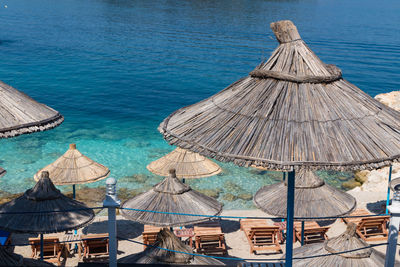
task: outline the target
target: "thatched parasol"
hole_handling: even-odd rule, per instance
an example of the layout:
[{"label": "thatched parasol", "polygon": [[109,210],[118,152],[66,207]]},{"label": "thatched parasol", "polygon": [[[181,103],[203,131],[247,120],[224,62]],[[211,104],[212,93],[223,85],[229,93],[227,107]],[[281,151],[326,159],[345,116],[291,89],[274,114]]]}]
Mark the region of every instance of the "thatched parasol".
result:
[{"label": "thatched parasol", "polygon": [[[208,257],[194,256],[186,253],[193,253],[193,250],[188,246],[182,243],[182,241],[177,237],[169,230],[165,228],[159,232],[155,244],[146,248],[143,252],[127,256],[119,260],[119,263],[154,264],[182,264],[186,265],[190,264],[197,265],[226,265],[216,259]],[[171,251],[166,250],[172,250],[186,252],[184,253],[178,253]]]},{"label": "thatched parasol", "polygon": [[[241,166],[261,166],[273,170],[290,171],[288,179],[288,208],[287,239],[291,240],[293,233],[294,179],[295,171],[303,168],[310,169],[358,170],[377,168],[388,165],[400,159],[400,113],[377,101],[343,78],[340,70],[336,66],[324,64],[302,40],[294,24],[290,21],[279,21],[270,25],[280,44],[267,62],[263,62],[247,76],[239,80],[220,92],[198,103],[179,109],[166,118],[159,126],[159,130],[170,144],[222,161],[229,161]],[[292,242],[287,242],[286,246],[287,256],[286,265],[291,266]]]},{"label": "thatched parasol", "polygon": [[341,72],[336,66],[324,64],[304,42],[291,21],[282,21],[270,24],[280,44],[266,63],[262,63],[251,73],[210,98],[176,111],[169,116],[160,124],[159,129],[169,143],[221,161],[231,161],[241,166],[255,165],[277,170],[289,170],[302,168],[348,170],[370,169],[385,166],[400,158],[400,113],[374,99],[352,84],[342,78]]},{"label": "thatched parasol", "polygon": [[6,174],[6,170],[0,167],[0,177],[4,176]]},{"label": "thatched parasol", "polygon": [[22,256],[15,253],[11,252],[4,247],[0,247],[0,266],[50,266],[54,266],[53,264],[46,262],[33,259],[25,258]]},{"label": "thatched parasol", "polygon": [[176,174],[177,178],[199,178],[212,176],[217,174],[221,172],[221,168],[217,164],[210,160],[204,157],[197,153],[192,152],[181,148],[176,148],[175,150],[159,159],[150,163],[147,167],[149,171],[157,175],[164,176],[169,176],[169,169],[176,169]]},{"label": "thatched parasol", "polygon": [[96,162],[85,156],[79,151],[76,148],[76,144],[70,144],[69,148],[62,156],[52,163],[40,170],[34,175],[34,179],[38,182],[40,175],[43,171],[48,171],[51,179],[54,184],[59,185],[73,185],[73,194],[75,197],[75,184],[92,183],[103,179],[107,177],[110,173],[108,168]]},{"label": "thatched parasol", "polygon": [[294,257],[302,257],[323,255],[333,253],[337,253],[350,250],[357,250],[341,254],[319,257],[304,259],[294,260],[294,266],[326,266],[357,267],[373,267],[384,266],[385,262],[385,255],[372,248],[360,249],[370,245],[356,236],[356,225],[353,223],[349,223],[346,231],[339,236],[325,241],[324,243],[318,243],[306,245],[302,247],[294,249],[293,254]]},{"label": "thatched parasol", "polygon": [[[351,212],[356,206],[356,201],[354,197],[346,193],[327,184],[312,171],[301,170],[296,173],[295,188],[295,194],[294,217],[302,217],[304,221],[308,217],[329,217],[342,216]],[[257,207],[267,213],[279,217],[285,217],[287,212],[287,182],[281,182],[271,185],[265,186],[258,190],[253,199],[254,202]]]},{"label": "thatched parasol", "polygon": [[63,116],[51,108],[43,104],[37,102],[25,94],[6,84],[0,81],[0,138],[6,138],[34,132],[42,131],[53,128],[62,123],[64,119]]},{"label": "thatched parasol", "polygon": [[218,215],[222,210],[222,204],[212,198],[193,190],[187,185],[178,180],[173,169],[168,177],[156,185],[150,190],[134,197],[126,202],[122,205],[121,214],[128,219],[142,223],[147,224],[164,227],[181,226],[205,221],[210,219],[210,217],[192,216],[140,211],[128,210],[123,208],[130,208],[142,210],[147,210],[161,212],[166,212],[192,214],[205,215]]},{"label": "thatched parasol", "polygon": [[48,172],[44,171],[41,178],[33,188],[28,190],[21,196],[0,206],[0,228],[12,232],[37,233],[44,234],[65,231],[83,227],[92,221],[95,215],[92,209],[90,209],[84,204],[65,196],[56,188],[49,178]]}]

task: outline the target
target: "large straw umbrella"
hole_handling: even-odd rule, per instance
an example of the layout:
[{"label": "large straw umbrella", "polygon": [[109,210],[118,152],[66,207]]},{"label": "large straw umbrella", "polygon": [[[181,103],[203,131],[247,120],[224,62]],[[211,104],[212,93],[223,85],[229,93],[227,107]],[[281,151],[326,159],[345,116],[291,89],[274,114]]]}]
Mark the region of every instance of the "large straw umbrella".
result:
[{"label": "large straw umbrella", "polygon": [[[131,199],[126,201],[122,206],[121,214],[128,219],[142,223],[163,227],[183,226],[209,220],[209,217],[169,214],[172,213],[177,213],[203,215],[218,215],[222,210],[222,204],[213,198],[209,197],[194,190],[177,179],[175,174],[175,170],[172,169],[169,176],[148,191],[138,195]],[[148,212],[143,210],[156,211],[154,212]],[[128,210],[130,208],[137,210]]]},{"label": "large straw umbrella", "polygon": [[0,266],[50,266],[54,266],[53,264],[46,262],[33,259],[25,258],[22,256],[18,254],[14,253],[10,251],[4,247],[0,246]]},{"label": "large straw umbrella", "polygon": [[[63,116],[51,108],[43,104],[37,102],[25,94],[6,84],[0,81],[0,139],[18,136],[18,135],[36,132],[54,128],[63,122]],[[5,169],[0,168],[0,177],[6,173]]]},{"label": "large straw umbrella", "polygon": [[49,172],[49,175],[52,181],[56,185],[73,185],[73,196],[75,199],[75,184],[80,184],[96,182],[105,178],[109,175],[110,172],[108,168],[96,162],[82,154],[81,152],[76,149],[76,144],[70,144],[69,149],[59,158],[57,160],[38,171],[34,176],[34,180],[38,181],[42,172],[45,171]]},{"label": "large straw umbrella", "polygon": [[0,81],[0,138],[5,138],[12,137],[24,134],[36,132],[54,128],[63,122],[63,116],[51,108],[43,104],[37,102],[25,94],[6,84]]},{"label": "large straw umbrella", "polygon": [[[294,217],[301,218],[303,231],[304,229],[304,220],[315,220],[314,217],[333,217],[342,216],[351,212],[356,206],[356,199],[351,195],[333,187],[325,183],[324,180],[317,176],[315,172],[304,170],[300,170],[297,174],[295,182],[294,207]],[[254,196],[253,201],[258,208],[271,215],[281,217],[285,217],[287,213],[287,181],[265,186],[258,190]],[[304,241],[302,235],[302,245]]]},{"label": "large straw umbrella", "polygon": [[201,178],[206,177],[213,176],[221,172],[221,168],[217,164],[203,156],[197,153],[192,152],[178,147],[174,150],[168,154],[154,161],[147,165],[147,169],[151,172],[157,175],[164,176],[169,176],[169,169],[175,169],[177,178],[183,179],[190,178]]},{"label": "large straw umbrella", "polygon": [[41,241],[43,245],[43,234],[59,232],[75,229],[83,227],[88,224],[93,220],[95,215],[93,210],[88,208],[85,204],[70,198],[62,194],[54,185],[50,179],[48,172],[44,171],[41,178],[34,187],[28,190],[21,196],[0,206],[0,228],[11,232],[34,233],[40,233]]},{"label": "large straw umbrella", "polygon": [[[400,113],[375,100],[355,86],[342,78],[341,72],[336,66],[324,64],[311,50],[301,38],[296,28],[291,21],[279,21],[270,25],[280,44],[267,62],[263,62],[247,76],[239,80],[220,92],[198,103],[179,109],[166,118],[159,126],[159,130],[170,144],[222,161],[229,161],[241,166],[261,166],[273,170],[289,171],[288,179],[287,224],[288,241],[293,238],[294,171],[302,168],[315,169],[352,170],[371,169],[389,165],[400,158]],[[292,242],[286,242],[287,266],[291,266]]]},{"label": "large straw umbrella", "polygon": [[[346,231],[337,237],[327,240],[323,243],[318,243],[306,245],[293,250],[294,257],[303,257],[318,256],[305,259],[294,260],[294,265],[299,267],[302,266],[330,266],[353,267],[380,267],[385,265],[385,255],[372,248],[368,248],[369,244],[357,237],[356,232],[356,226],[354,223],[350,223],[347,228]],[[320,255],[325,255],[327,254],[335,254],[333,255],[318,257]],[[341,253],[339,252],[350,251],[352,252]]]},{"label": "large straw umbrella", "polygon": [[[122,263],[150,264],[154,265],[159,264],[171,264],[175,265],[179,264],[190,265],[188,264],[199,265],[226,265],[214,258],[207,257],[195,256],[189,254],[194,252],[190,247],[182,243],[182,241],[177,237],[169,230],[164,228],[158,233],[156,241],[153,246],[149,246],[142,252],[135,254],[130,255],[120,259],[119,262]],[[178,253],[174,251],[180,251],[185,253]]]}]

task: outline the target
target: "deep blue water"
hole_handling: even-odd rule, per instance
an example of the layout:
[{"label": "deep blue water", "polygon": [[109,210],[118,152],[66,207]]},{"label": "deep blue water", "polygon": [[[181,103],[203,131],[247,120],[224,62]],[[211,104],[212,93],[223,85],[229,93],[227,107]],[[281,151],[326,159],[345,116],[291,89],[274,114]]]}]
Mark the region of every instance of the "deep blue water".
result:
[{"label": "deep blue water", "polygon": [[[302,37],[324,62],[338,65],[342,69],[344,77],[371,95],[400,89],[400,1],[342,0],[267,1],[263,0],[180,0],[89,0],[85,1],[71,0],[2,0],[0,4],[0,79],[61,112],[65,117],[65,122],[55,130],[0,141],[0,165],[8,170],[8,174],[0,179],[0,190],[15,192],[23,191],[33,184],[32,176],[37,170],[53,161],[67,149],[69,143],[75,142],[83,153],[110,168],[113,176],[119,179],[119,186],[144,189],[159,181],[160,177],[152,176],[144,166],[172,150],[156,129],[164,117],[179,108],[199,101],[217,92],[248,73],[262,60],[267,59],[277,44],[268,23],[283,19],[290,19],[296,24]],[[222,199],[226,193],[243,194],[253,193],[264,184],[275,182],[273,175],[223,164],[225,171],[223,175],[190,182],[194,188],[223,188],[219,198],[229,208],[242,208],[251,206],[251,202],[239,199],[231,202]],[[330,183],[339,186],[338,181],[326,176]],[[103,180],[92,186],[104,185]]]}]

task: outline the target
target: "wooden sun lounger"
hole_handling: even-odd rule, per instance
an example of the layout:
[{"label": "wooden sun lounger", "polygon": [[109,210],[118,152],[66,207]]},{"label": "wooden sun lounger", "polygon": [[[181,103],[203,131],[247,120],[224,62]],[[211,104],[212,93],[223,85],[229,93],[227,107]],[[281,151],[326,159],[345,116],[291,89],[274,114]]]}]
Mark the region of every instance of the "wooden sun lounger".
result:
[{"label": "wooden sun lounger", "polygon": [[81,238],[82,238],[83,254],[84,260],[86,260],[99,256],[109,256],[109,234],[107,233],[103,233],[99,234],[94,234],[82,235]]},{"label": "wooden sun lounger", "polygon": [[156,241],[158,233],[162,230],[162,227],[160,227],[149,225],[144,225],[144,230],[142,234],[144,246],[144,250],[145,249],[149,246],[146,245],[153,245]]},{"label": "wooden sun lounger", "polygon": [[[43,248],[43,256],[44,260],[51,263],[55,263],[59,266],[61,266],[61,261],[60,259],[62,254],[65,249],[65,248],[64,244],[60,244],[59,238],[56,236],[44,236],[43,239],[44,243]],[[31,246],[32,252],[31,257],[34,258],[40,258],[40,237],[36,238],[29,238],[29,243]]]},{"label": "wooden sun lounger", "polygon": [[[352,222],[357,224],[356,232],[359,236],[359,237],[365,241],[382,241],[387,240],[388,236],[387,224],[390,218],[389,214],[384,216],[363,217],[353,218],[343,218],[343,221],[347,223]],[[349,215],[353,216],[371,215],[372,214],[363,209],[359,209]]]},{"label": "wooden sun lounger", "polygon": [[362,218],[361,220],[357,225],[356,233],[365,241],[382,241],[387,240],[388,236],[387,224],[389,220],[390,216],[374,216],[376,217],[372,217]]},{"label": "wooden sun lounger", "polygon": [[278,236],[279,231],[280,231],[278,226],[271,226],[267,224],[266,220],[262,219],[244,219],[240,221],[240,227],[244,232],[249,243],[250,247],[250,253],[256,253],[256,251],[268,251],[273,250],[281,254],[282,250],[279,243]]},{"label": "wooden sun lounger", "polygon": [[207,221],[209,222],[200,223],[194,226],[194,230],[196,251],[199,253],[208,254],[221,254],[225,255],[227,252],[224,233],[222,233],[222,229],[218,221]]},{"label": "wooden sun lounger", "polygon": [[[304,244],[308,244],[313,243],[322,242],[328,239],[327,235],[326,234],[330,227],[324,226],[326,227],[322,227],[318,225],[315,221],[307,221],[305,222],[304,223]],[[296,239],[301,242],[301,238],[302,232],[301,222],[294,222],[294,227]]]}]

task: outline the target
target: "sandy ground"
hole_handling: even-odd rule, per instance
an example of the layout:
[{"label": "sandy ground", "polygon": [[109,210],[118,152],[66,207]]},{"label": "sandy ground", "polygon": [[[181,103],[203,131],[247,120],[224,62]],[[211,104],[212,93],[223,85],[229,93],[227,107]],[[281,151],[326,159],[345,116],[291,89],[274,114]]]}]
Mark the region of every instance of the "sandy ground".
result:
[{"label": "sandy ground", "polygon": [[[265,259],[278,258],[282,257],[285,252],[285,244],[282,244],[283,253],[277,254],[268,254],[260,253],[260,255],[250,254],[250,248],[243,232],[239,228],[239,221],[236,219],[223,219],[221,222],[223,231],[225,234],[229,257],[253,259]],[[386,192],[349,192],[357,198],[358,208],[365,208],[372,212],[379,213],[385,210],[381,206],[385,204]],[[142,240],[141,234],[143,230],[143,225],[125,219],[121,216],[117,216],[118,224],[117,222],[118,236],[123,238],[132,239],[141,242]],[[79,230],[79,233],[102,233],[107,232],[107,216],[97,216],[93,222],[88,226]],[[144,246],[127,241],[120,240],[118,244],[118,258],[143,251]],[[260,210],[226,210],[221,215],[240,216],[268,216]],[[328,232],[328,237],[334,237],[342,233],[347,226],[339,219],[332,223]],[[63,263],[67,266],[76,266],[80,260],[77,253],[69,256]],[[14,252],[30,258],[31,250],[30,246],[17,246]],[[27,243],[28,237],[33,235],[14,234],[12,240],[14,244]],[[376,249],[384,253],[387,246],[381,246]],[[235,264],[239,261],[224,261],[227,263]],[[293,247],[299,247],[300,243],[296,242]],[[58,234],[62,239],[62,234]],[[382,243],[380,242],[370,242],[373,243]],[[398,252],[396,257],[399,258]]]}]

